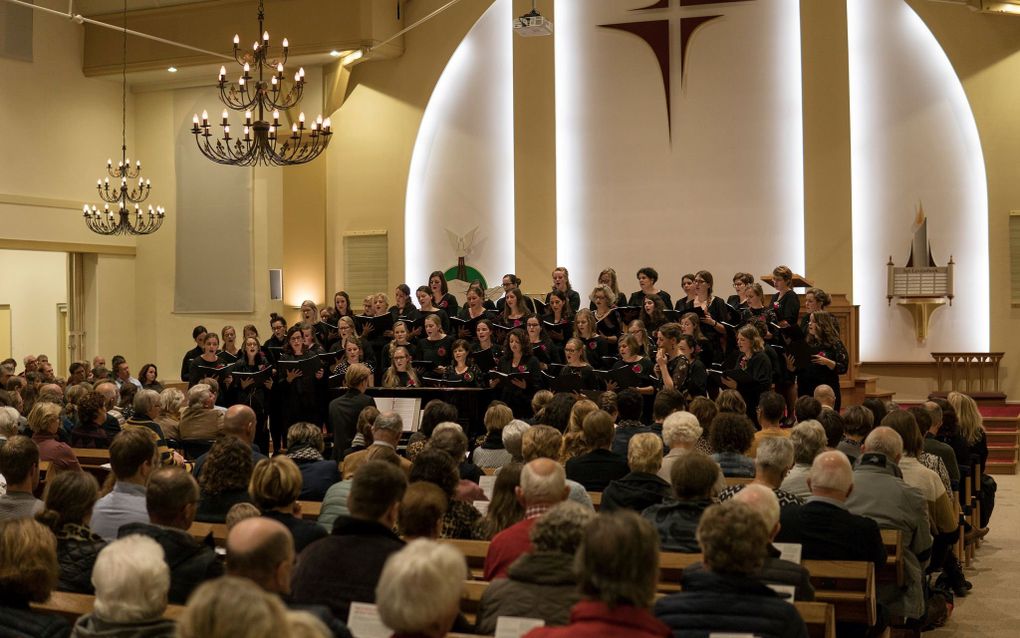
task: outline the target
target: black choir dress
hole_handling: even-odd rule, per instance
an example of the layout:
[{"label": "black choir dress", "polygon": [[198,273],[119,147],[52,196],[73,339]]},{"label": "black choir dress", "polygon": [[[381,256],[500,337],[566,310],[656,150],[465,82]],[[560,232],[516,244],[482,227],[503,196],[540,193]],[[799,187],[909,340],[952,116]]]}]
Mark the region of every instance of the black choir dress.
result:
[{"label": "black choir dress", "polygon": [[[643,305],[646,294],[643,291],[639,290],[633,293],[632,293],[628,301],[627,305],[631,306],[640,307]],[[660,289],[657,294],[662,300],[665,308],[669,309],[673,307],[673,303],[671,297],[668,292]]]},{"label": "black choir dress", "polygon": [[798,396],[812,396],[816,388],[820,385],[830,385],[836,397],[835,408],[838,413],[841,407],[841,396],[839,375],[847,373],[849,357],[845,347],[841,341],[832,344],[812,343],[809,339],[808,343],[812,356],[816,355],[835,361],[835,368],[830,370],[826,365],[815,363],[810,363],[796,371],[796,376],[798,391]]}]

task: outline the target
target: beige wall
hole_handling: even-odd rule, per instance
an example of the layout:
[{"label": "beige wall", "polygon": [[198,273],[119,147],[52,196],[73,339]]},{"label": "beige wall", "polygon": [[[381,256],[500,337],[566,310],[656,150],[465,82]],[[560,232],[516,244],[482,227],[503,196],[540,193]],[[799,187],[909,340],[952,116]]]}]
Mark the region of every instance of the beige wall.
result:
[{"label": "beige wall", "polygon": [[[0,250],[0,272],[6,273],[0,286],[0,305],[10,305],[12,355],[19,363],[19,371],[24,355],[46,353],[56,369],[58,342],[57,304],[67,302],[66,268],[67,254],[56,252]],[[54,370],[58,375],[64,373],[59,370]]]}]

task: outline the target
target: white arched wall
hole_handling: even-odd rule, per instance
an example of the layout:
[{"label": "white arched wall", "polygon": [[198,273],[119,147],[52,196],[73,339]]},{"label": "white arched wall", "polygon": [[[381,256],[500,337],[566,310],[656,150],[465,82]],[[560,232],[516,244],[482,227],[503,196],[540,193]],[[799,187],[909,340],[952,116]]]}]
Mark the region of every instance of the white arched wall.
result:
[{"label": "white arched wall", "polygon": [[457,256],[446,230],[462,236],[478,226],[475,248],[466,263],[480,271],[491,286],[503,273],[514,271],[514,172],[512,0],[496,0],[474,25],[453,54],[436,85],[423,114],[410,165],[405,206],[405,282],[423,285],[432,270],[445,270],[457,264]]},{"label": "white arched wall", "polygon": [[[783,262],[798,272],[804,271],[803,140],[799,0],[767,0],[694,5],[671,0],[662,8],[634,11],[655,4],[652,0],[558,0],[556,4],[556,43],[557,262],[569,267],[574,284],[588,290],[602,268],[613,265],[620,273],[622,289],[636,290],[635,271],[646,264],[659,269],[661,287],[679,298],[681,274],[704,268],[714,272],[718,294],[732,294],[727,284],[736,270],[764,274]],[[669,19],[672,121],[670,136],[662,74],[654,52],[639,36],[600,25]],[[681,56],[681,19],[721,15],[693,32],[685,61]]]},{"label": "white arched wall", "polygon": [[[987,351],[989,347],[989,311],[988,202],[984,159],[974,117],[962,86],[946,54],[920,17],[902,0],[855,0],[847,2],[849,50],[852,168],[854,303],[860,305],[860,353],[863,361],[930,360],[930,351]],[[936,264],[945,265],[951,254],[956,264],[954,305],[934,312],[927,342],[920,345],[915,338],[912,320],[905,309],[887,305],[886,264],[890,256],[898,267],[906,264],[909,254],[917,202],[922,202],[928,218],[928,237]]]}]

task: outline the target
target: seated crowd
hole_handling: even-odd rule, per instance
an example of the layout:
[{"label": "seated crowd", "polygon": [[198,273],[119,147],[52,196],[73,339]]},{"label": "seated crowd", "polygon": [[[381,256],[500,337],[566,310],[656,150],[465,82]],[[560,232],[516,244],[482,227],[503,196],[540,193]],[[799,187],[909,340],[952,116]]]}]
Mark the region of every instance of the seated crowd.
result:
[{"label": "seated crowd", "polygon": [[[970,588],[954,550],[962,523],[968,543],[985,535],[993,503],[990,493],[979,491],[982,520],[973,528],[957,515],[953,497],[972,465],[988,457],[981,418],[972,399],[960,393],[908,409],[874,400],[844,408],[826,383],[790,403],[785,393],[720,387],[692,393],[663,363],[670,382],[655,388],[620,388],[596,393],[535,391],[526,398],[506,388],[486,408],[483,423],[468,423],[449,402],[430,400],[409,442],[399,413],[377,410],[367,391],[377,366],[352,360],[343,370],[343,391],[327,407],[302,391],[293,370],[278,379],[206,377],[201,360],[215,364],[221,344],[241,352],[254,341],[247,358],[268,357],[246,328],[243,348],[203,330],[182,374],[193,383],[186,393],[159,382],[149,365],[136,380],[122,357],[114,357],[111,375],[102,361],[71,366],[68,379],[57,379],[41,355],[23,373],[4,361],[0,411],[0,636],[347,636],[352,603],[371,603],[394,636],[444,636],[451,632],[492,635],[500,617],[532,617],[546,624],[526,636],[699,636],[728,632],[769,637],[807,637],[807,627],[792,602],[815,599],[809,568],[782,558],[776,544],[799,544],[803,560],[888,562],[881,530],[898,530],[902,539],[903,584],[878,582],[876,625],[840,624],[840,635],[872,635],[888,625],[930,626],[933,592],[964,597]],[[473,614],[461,613],[466,580],[473,577],[465,557],[450,539],[488,542],[480,578],[490,582]],[[92,596],[91,612],[71,623],[39,607],[56,591]],[[662,552],[698,554],[675,583],[659,583]],[[106,449],[108,468],[87,459],[83,450]],[[227,530],[221,539],[205,533],[219,524]],[[305,511],[311,501],[320,510],[315,520]],[[285,338],[274,319],[274,338]]]}]

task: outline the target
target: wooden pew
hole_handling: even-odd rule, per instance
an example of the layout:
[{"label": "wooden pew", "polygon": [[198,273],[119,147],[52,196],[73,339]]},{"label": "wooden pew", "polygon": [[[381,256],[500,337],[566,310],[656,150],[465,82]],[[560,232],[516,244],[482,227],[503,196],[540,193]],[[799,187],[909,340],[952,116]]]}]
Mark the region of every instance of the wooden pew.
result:
[{"label": "wooden pew", "polygon": [[110,455],[108,449],[72,448],[72,451],[78,459],[79,463],[83,466],[102,465],[110,462]]},{"label": "wooden pew", "polygon": [[901,587],[904,583],[903,547],[902,534],[900,530],[882,529],[881,534],[887,553],[887,561],[885,566],[876,572],[876,578],[878,583],[894,582]]},{"label": "wooden pew", "polygon": [[811,582],[815,590],[816,601],[833,604],[837,621],[864,624],[872,627],[876,621],[876,593],[874,565],[870,562],[856,561],[820,561],[806,560],[801,563],[810,573]]},{"label": "wooden pew", "polygon": [[303,519],[317,521],[321,511],[322,503],[317,501],[299,501],[301,508],[301,514]]},{"label": "wooden pew", "polygon": [[[93,612],[94,596],[55,591],[51,595],[50,599],[43,603],[32,603],[32,609],[61,616],[73,624],[80,616]],[[163,617],[169,619],[176,619],[183,613],[184,607],[179,605],[169,605],[164,613]]]},{"label": "wooden pew", "polygon": [[217,547],[221,547],[225,545],[227,529],[225,524],[219,524],[199,522],[193,522],[188,531],[190,535],[201,543],[211,533]]},{"label": "wooden pew", "polygon": [[738,485],[746,485],[751,483],[755,479],[744,477],[725,477],[726,486],[730,487]]},{"label": "wooden pew", "polygon": [[602,492],[588,492],[588,496],[589,496],[596,511],[599,511],[601,504],[602,496]]}]

